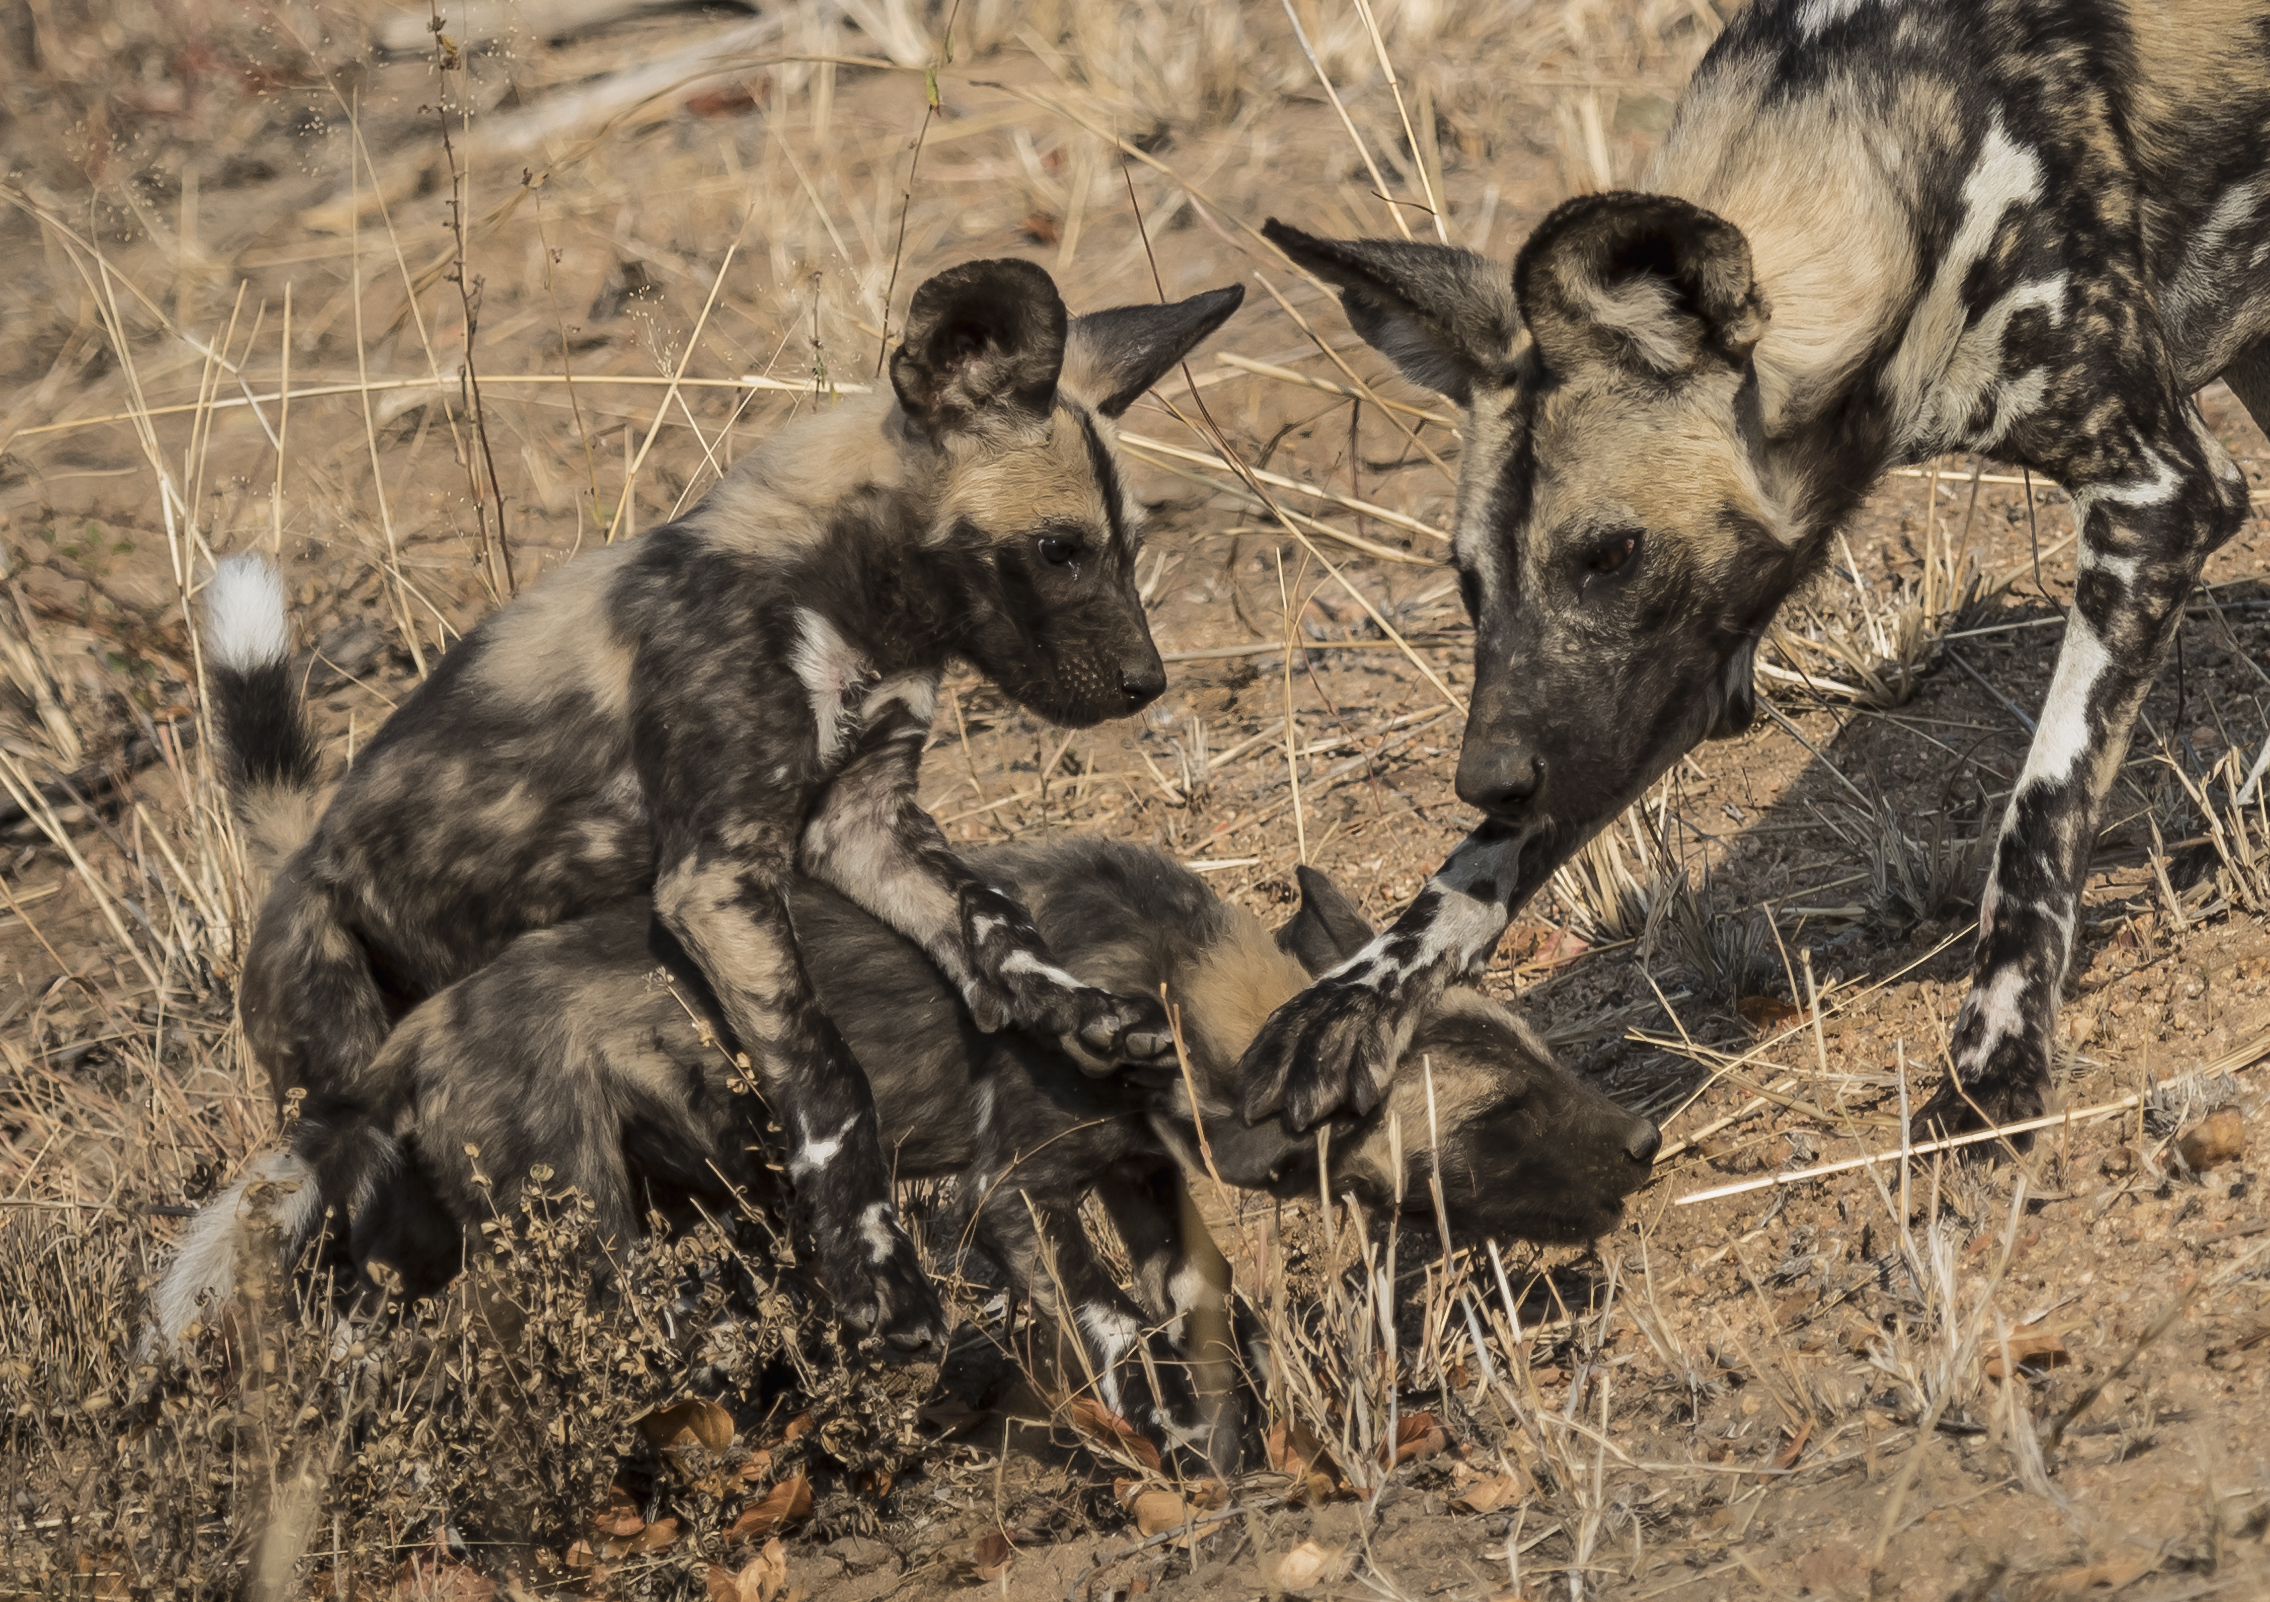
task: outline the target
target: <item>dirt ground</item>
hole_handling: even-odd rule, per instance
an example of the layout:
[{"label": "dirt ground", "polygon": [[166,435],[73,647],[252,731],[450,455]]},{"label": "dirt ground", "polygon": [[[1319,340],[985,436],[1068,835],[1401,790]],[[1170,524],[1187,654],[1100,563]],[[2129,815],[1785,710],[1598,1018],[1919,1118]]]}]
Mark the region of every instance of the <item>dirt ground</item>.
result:
[{"label": "dirt ground", "polygon": [[[959,675],[928,756],[925,800],[957,841],[1082,828],[1156,845],[1274,923],[1308,860],[1391,917],[1466,828],[1451,788],[1471,638],[1442,557],[1458,443],[1444,416],[1352,337],[1335,302],[1250,232],[1269,214],[1327,233],[1442,235],[1505,258],[1557,199],[1634,179],[1724,10],[1704,0],[1376,4],[1402,107],[1357,5],[1111,0],[1087,6],[797,4],[766,13],[519,5],[426,28],[381,6],[35,1],[0,29],[0,653],[0,1248],[14,1304],[0,1333],[10,1561],[32,1587],[104,1597],[166,1588],[112,1569],[136,1529],[175,1491],[122,1470],[144,1438],[103,1427],[125,1388],[133,1299],[190,1209],[274,1133],[273,1107],[230,1022],[245,876],[205,758],[190,596],[218,552],[261,548],[283,563],[324,733],[341,760],[478,617],[577,551],[663,522],[792,412],[869,381],[914,283],[951,261],[1014,253],[1051,268],[1075,311],[1245,283],[1246,309],[1125,425],[1151,522],[1143,579],[1172,686],[1140,719],[1067,737]],[[1165,1474],[1027,1397],[926,1415],[926,1449],[887,1474],[811,1457],[818,1506],[738,1544],[690,1521],[667,1575],[656,1503],[622,1523],[619,1594],[705,1583],[722,1602],[994,1592],[1006,1598],[1158,1596],[2175,1598],[2270,1595],[2270,1235],[2257,1177],[2270,1048],[2270,827],[2229,800],[2270,733],[2270,608],[2258,521],[2214,558],[2138,736],[2098,848],[2059,1074],[2071,1121],[1996,1159],[1926,1158],[1777,1184],[1774,1175],[1897,1147],[1903,1107],[1937,1083],[1963,983],[1980,864],[2050,675],[2072,578],[2066,498],[1992,464],[1953,458],[1884,482],[1770,652],[1769,711],[1746,737],[1700,749],[1515,927],[1489,973],[1581,1070],[1664,1123],[1667,1153],[1624,1227],[1586,1252],[1399,1236],[1383,1321],[1350,1219],[1202,1194],[1242,1283],[1327,1353],[1329,1407],[1281,1406],[1251,1476],[1144,1505]],[[475,1596],[489,1583],[421,1526],[387,1550],[304,1549],[247,1582],[242,1508],[198,1526],[210,1566],[168,1586]],[[2201,402],[2253,482],[2270,485],[2270,446],[2219,385]],[[778,1422],[735,1417],[732,1462],[780,1445]],[[1267,505],[1215,456],[1214,429],[1273,486]]]}]

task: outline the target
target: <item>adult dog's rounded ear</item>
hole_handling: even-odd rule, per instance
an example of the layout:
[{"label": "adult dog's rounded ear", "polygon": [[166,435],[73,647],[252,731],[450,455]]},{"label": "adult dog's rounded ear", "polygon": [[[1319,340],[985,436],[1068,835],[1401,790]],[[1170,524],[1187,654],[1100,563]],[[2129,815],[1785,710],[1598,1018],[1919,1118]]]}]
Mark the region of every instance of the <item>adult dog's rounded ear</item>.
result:
[{"label": "adult dog's rounded ear", "polygon": [[928,279],[914,291],[901,344],[890,356],[891,383],[907,415],[934,440],[965,432],[987,433],[1035,427],[1051,414],[1066,347],[1068,315],[1051,277],[1038,266],[1015,258],[968,262]]},{"label": "adult dog's rounded ear", "polygon": [[1367,945],[1377,931],[1355,901],[1329,875],[1307,864],[1298,865],[1295,872],[1302,898],[1296,914],[1276,932],[1275,941],[1281,951],[1295,958],[1314,978],[1340,965]]},{"label": "adult dog's rounded ear", "polygon": [[1269,219],[1261,232],[1293,261],[1337,288],[1354,331],[1393,361],[1406,378],[1465,407],[1476,391],[1503,384],[1519,328],[1512,275],[1506,266],[1474,253],[1434,244],[1379,240],[1327,240]]},{"label": "adult dog's rounded ear", "polygon": [[1174,303],[1114,308],[1072,319],[1062,377],[1065,386],[1091,403],[1099,413],[1115,419],[1233,313],[1243,301],[1244,287],[1235,284]]},{"label": "adult dog's rounded ear", "polygon": [[1743,365],[1768,326],[1770,311],[1754,280],[1750,249],[1739,227],[1676,196],[1613,192],[1578,197],[1559,206],[1539,226],[1516,257],[1513,278],[1519,309],[1547,370],[1566,376],[1599,362],[1664,378],[1691,371],[1712,359]]}]

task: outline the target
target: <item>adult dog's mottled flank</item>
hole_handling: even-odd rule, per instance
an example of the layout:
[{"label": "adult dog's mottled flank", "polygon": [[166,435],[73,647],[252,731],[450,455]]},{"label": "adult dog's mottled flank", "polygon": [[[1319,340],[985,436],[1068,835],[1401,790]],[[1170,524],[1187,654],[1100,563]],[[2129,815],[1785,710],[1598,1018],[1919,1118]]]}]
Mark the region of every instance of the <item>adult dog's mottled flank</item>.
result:
[{"label": "adult dog's mottled flank", "polygon": [[[963,656],[1043,717],[1078,727],[1138,710],[1165,686],[1133,576],[1139,535],[1115,462],[1111,420],[1238,306],[1240,289],[1070,319],[1047,273],[1020,261],[983,261],[945,271],[916,290],[888,392],[815,410],[742,459],[690,514],[624,545],[578,557],[467,635],[361,751],[312,833],[282,861],[247,957],[240,1007],[248,1041],[279,1097],[302,1093],[289,1155],[260,1174],[300,1183],[284,1207],[293,1252],[328,1207],[350,1212],[403,1161],[392,1131],[410,1085],[388,1078],[380,1047],[408,1010],[542,930],[634,897],[685,947],[791,1133],[799,1214],[846,1325],[916,1349],[940,1335],[938,1302],[896,1218],[866,1082],[816,1002],[788,920],[787,887],[797,863],[913,939],[956,983],[982,1029],[1016,1026],[1065,1043],[1093,1067],[1157,1056],[1171,1045],[1158,1001],[1080,986],[1055,962],[1020,908],[962,865],[915,799],[916,768],[944,663]],[[241,811],[271,838],[309,804],[314,762],[284,665],[286,627],[274,581],[237,558],[214,587],[207,631],[221,721],[235,755]],[[178,1333],[203,1293],[228,1284],[227,1242],[192,1234],[157,1298],[160,1332]]]},{"label": "adult dog's mottled flank", "polygon": [[2248,488],[2189,397],[2218,374],[2270,426],[2270,4],[2120,0],[1762,0],[1737,14],[1696,71],[1644,191],[1584,195],[1549,214],[1508,269],[1470,253],[1409,243],[1324,241],[1272,221],[1268,236],[1339,289],[1353,325],[1405,372],[1461,407],[1464,437],[1454,554],[1477,630],[1476,684],[1456,789],[1487,816],[1389,931],[1274,1019],[1246,1061],[1252,1116],[1284,1108],[1296,1125],[1376,1097],[1427,994],[1492,949],[1514,905],[1699,739],[1742,730],[1753,713],[1752,656],[1775,607],[1825,558],[1831,533],[1888,467],[1964,450],[2023,464],[2069,489],[2080,528],[2079,577],[2059,663],[1995,850],[1951,1077],[1917,1119],[1921,1129],[2032,1114],[2046,1103],[2054,1019],[2097,821],[2139,708],[2205,558],[2247,515]]},{"label": "adult dog's mottled flank", "polygon": [[[1210,1453],[1181,1335],[1193,1308],[1223,1312],[1226,1282],[1206,1241],[1187,1236],[1180,1171],[1209,1162],[1225,1182],[1288,1196],[1317,1194],[1319,1141],[1239,1119],[1236,1061],[1269,1011],[1371,938],[1372,926],[1328,877],[1303,867],[1301,908],[1275,936],[1180,865],[1142,848],[1082,836],[971,852],[969,866],[1029,908],[1051,948],[1081,978],[1119,993],[1165,994],[1179,1007],[1190,1067],[1093,1078],[1055,1046],[1014,1032],[984,1033],[922,949],[826,886],[800,878],[790,893],[797,940],[823,1007],[869,1075],[888,1161],[900,1179],[951,1178],[951,1206],[932,1238],[975,1245],[1003,1271],[1010,1289],[1082,1341],[1106,1405]],[[415,1009],[387,1039],[372,1074],[410,1089],[392,1129],[418,1161],[368,1201],[350,1228],[386,1257],[405,1295],[432,1294],[483,1251],[480,1224],[512,1209],[532,1169],[594,1201],[600,1239],[627,1243],[647,1209],[695,1199],[713,1213],[773,1192],[765,1151],[755,1148],[732,1024],[685,951],[633,900],[516,940],[498,959]],[[1337,1120],[1328,1143],[1331,1192],[1432,1217],[1429,1174],[1440,1172],[1453,1237],[1579,1242],[1606,1232],[1650,1172],[1659,1132],[1559,1065],[1511,1011],[1468,987],[1451,987],[1423,1009],[1410,1048],[1429,1068],[1407,1076],[1368,1117]],[[1104,1207],[1129,1253],[1138,1295],[1130,1298],[1098,1258],[1078,1214],[1091,1195]],[[222,1200],[193,1227],[227,1232],[234,1204]],[[813,1152],[790,1148],[787,1177],[800,1185]]]}]

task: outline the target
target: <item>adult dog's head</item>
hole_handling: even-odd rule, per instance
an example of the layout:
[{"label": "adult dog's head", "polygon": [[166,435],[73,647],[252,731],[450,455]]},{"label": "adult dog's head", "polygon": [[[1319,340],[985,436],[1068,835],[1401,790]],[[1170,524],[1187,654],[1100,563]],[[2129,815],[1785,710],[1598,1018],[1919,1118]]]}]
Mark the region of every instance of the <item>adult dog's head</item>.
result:
[{"label": "adult dog's head", "polygon": [[1459,797],[1503,825],[1528,832],[1520,876],[1526,890],[1700,739],[1741,732],[1754,716],[1753,655],[1764,624],[1803,572],[1793,514],[1780,502],[1764,436],[1752,353],[1769,322],[1742,233],[1723,219],[1674,197],[1619,193],[1573,199],[1547,217],[1509,268],[1469,252],[1407,242],[1322,240],[1271,220],[1264,232],[1296,261],[1337,287],[1354,328],[1412,379],[1457,404],[1464,436],[1453,555],[1476,630],[1476,678],[1457,782]]},{"label": "adult dog's head", "polygon": [[1028,262],[999,260],[965,264],[926,281],[913,296],[903,343],[890,358],[890,379],[911,427],[941,448],[951,460],[932,535],[942,614],[952,618],[953,645],[1023,705],[1062,725],[1085,726],[1140,709],[1164,690],[1165,672],[1149,631],[1135,577],[1140,522],[1117,469],[1113,420],[1240,305],[1243,288],[1230,286],[1172,304],[1123,308],[1070,319],[1048,274]]}]

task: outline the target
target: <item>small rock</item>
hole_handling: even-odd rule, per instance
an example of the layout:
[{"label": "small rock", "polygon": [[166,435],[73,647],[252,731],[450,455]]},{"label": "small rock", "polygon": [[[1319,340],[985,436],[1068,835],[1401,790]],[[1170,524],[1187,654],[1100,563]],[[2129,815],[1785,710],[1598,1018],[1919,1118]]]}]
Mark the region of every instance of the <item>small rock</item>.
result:
[{"label": "small rock", "polygon": [[2178,1137],[2177,1145],[2187,1163],[2196,1171],[2204,1171],[2242,1156],[2246,1148],[2244,1120],[2236,1108],[2227,1106],[2212,1113],[2198,1124]]}]

